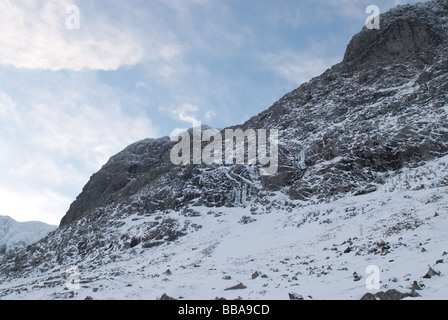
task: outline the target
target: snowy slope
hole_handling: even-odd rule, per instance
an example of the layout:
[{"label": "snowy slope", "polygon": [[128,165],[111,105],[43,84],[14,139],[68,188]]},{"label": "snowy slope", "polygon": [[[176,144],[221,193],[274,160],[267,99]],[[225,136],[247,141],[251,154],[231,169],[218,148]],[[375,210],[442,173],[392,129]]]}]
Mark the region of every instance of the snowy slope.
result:
[{"label": "snowy slope", "polygon": [[[294,208],[283,206],[284,201],[291,201],[280,193],[276,194],[278,209],[273,208],[269,213],[261,211],[256,212],[250,208],[214,208],[194,207],[187,218],[182,212],[170,211],[162,214],[164,219],[170,218],[202,226],[173,243],[145,249],[141,243],[124,251],[111,249],[79,262],[81,286],[79,290],[65,290],[65,269],[55,265],[45,273],[31,272],[26,279],[4,279],[0,286],[0,297],[8,299],[83,299],[90,296],[96,299],[156,299],[165,293],[177,299],[212,299],[216,297],[252,299],[288,299],[288,293],[297,293],[308,299],[359,299],[366,293],[395,289],[403,293],[409,293],[415,280],[423,290],[417,292],[421,299],[448,299],[448,187],[440,185],[440,180],[448,179],[448,156],[420,167],[389,174],[384,185],[379,186],[376,192],[359,196],[350,196],[325,204],[299,204]],[[145,225],[160,221],[160,217],[132,215],[114,232],[123,235],[139,237],[143,235]],[[366,267],[374,265],[380,269],[381,289],[370,291],[366,288]],[[430,267],[441,274],[430,279],[424,278]],[[240,283],[248,288],[238,290],[224,290]],[[354,282],[354,272],[363,278]],[[260,276],[252,280],[252,275],[258,271]]]},{"label": "snowy slope", "polygon": [[52,226],[41,222],[26,222],[20,223],[7,216],[0,216],[0,259],[4,256],[21,249],[43,238],[50,232],[56,229],[56,226]]}]

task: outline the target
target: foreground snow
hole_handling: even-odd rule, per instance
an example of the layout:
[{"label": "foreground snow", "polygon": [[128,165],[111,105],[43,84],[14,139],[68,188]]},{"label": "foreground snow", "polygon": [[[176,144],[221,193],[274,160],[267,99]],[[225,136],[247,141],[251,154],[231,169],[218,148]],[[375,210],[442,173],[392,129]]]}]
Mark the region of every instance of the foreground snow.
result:
[{"label": "foreground snow", "polygon": [[[314,204],[296,203],[295,209],[281,204],[290,199],[280,193],[274,196],[277,200],[271,208],[248,206],[244,208],[215,208],[193,207],[194,214],[188,217],[178,212],[162,213],[163,218],[170,216],[182,223],[188,219],[192,225],[203,226],[170,244],[144,249],[141,244],[127,250],[105,255],[102,259],[88,259],[79,264],[81,285],[79,290],[67,290],[65,268],[57,268],[45,273],[38,272],[19,279],[0,279],[0,297],[4,299],[84,299],[89,296],[95,299],[156,299],[165,293],[177,299],[213,299],[220,296],[229,299],[288,299],[288,293],[297,293],[307,299],[359,299],[367,292],[375,293],[392,289],[408,293],[415,280],[423,288],[418,292],[421,299],[448,299],[448,207],[448,188],[446,187],[448,156],[418,168],[402,170],[384,177],[386,183],[379,186],[376,192],[360,196],[351,196],[329,203]],[[116,232],[138,237],[143,225],[161,218],[159,216],[144,217],[136,215],[128,217]],[[366,267],[374,265],[380,269],[381,290],[366,289]],[[423,277],[430,267],[441,274],[428,279]],[[237,290],[224,290],[240,283],[248,288]],[[362,278],[355,282],[354,272]],[[255,272],[259,273],[258,277],[251,279]]]}]

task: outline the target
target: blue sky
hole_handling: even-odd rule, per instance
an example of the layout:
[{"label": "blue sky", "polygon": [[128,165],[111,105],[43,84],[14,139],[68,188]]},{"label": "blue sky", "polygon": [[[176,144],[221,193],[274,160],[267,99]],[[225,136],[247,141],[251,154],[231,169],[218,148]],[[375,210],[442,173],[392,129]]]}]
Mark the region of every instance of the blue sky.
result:
[{"label": "blue sky", "polygon": [[[418,1],[368,0],[159,0],[2,0],[0,6],[0,215],[8,215],[19,221],[42,221],[57,225],[89,178],[113,155],[135,141],[169,135],[174,129],[191,127],[193,121],[200,121],[216,128],[242,123],[270,106],[283,95],[342,60],[346,46],[353,35],[359,32],[365,23],[367,6],[375,4],[384,12],[398,4],[413,3]],[[76,4],[80,13],[79,29],[67,29],[66,22],[70,16],[65,9]]]}]

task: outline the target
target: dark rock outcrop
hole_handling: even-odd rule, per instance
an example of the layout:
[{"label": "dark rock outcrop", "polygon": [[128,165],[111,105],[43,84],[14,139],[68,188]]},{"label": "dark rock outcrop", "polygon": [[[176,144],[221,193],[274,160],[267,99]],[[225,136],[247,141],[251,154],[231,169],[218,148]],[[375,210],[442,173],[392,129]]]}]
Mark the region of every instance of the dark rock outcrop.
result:
[{"label": "dark rock outcrop", "polygon": [[428,271],[428,272],[422,277],[426,279],[430,279],[435,276],[440,276],[441,273],[439,271],[435,271],[434,269],[430,267]]},{"label": "dark rock outcrop", "polygon": [[360,300],[374,301],[377,300],[377,299],[374,294],[370,293],[366,293]]},{"label": "dark rock outcrop", "polygon": [[225,290],[225,291],[236,290],[242,290],[247,288],[244,284],[240,283],[237,285],[233,286],[226,289]]},{"label": "dark rock outcrop", "polygon": [[411,296],[410,293],[402,293],[394,289],[392,289],[385,292],[379,292],[374,295],[379,298],[381,300],[392,300],[394,301],[403,299]]},{"label": "dark rock outcrop", "polygon": [[164,301],[173,301],[178,299],[176,299],[171,297],[166,294],[164,294],[157,300]]},{"label": "dark rock outcrop", "polygon": [[300,295],[295,293],[289,293],[288,296],[289,294],[289,299],[291,300],[295,300],[300,301],[304,300],[303,296]]}]

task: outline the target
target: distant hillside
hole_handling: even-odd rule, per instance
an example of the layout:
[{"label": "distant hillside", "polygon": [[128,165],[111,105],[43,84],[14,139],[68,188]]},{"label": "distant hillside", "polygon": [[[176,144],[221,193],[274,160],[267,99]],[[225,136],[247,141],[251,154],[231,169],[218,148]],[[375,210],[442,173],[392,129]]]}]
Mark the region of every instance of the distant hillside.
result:
[{"label": "distant hillside", "polygon": [[58,227],[39,222],[18,222],[7,216],[0,216],[0,259],[4,256],[17,251],[40,240],[50,232],[56,229]]}]

